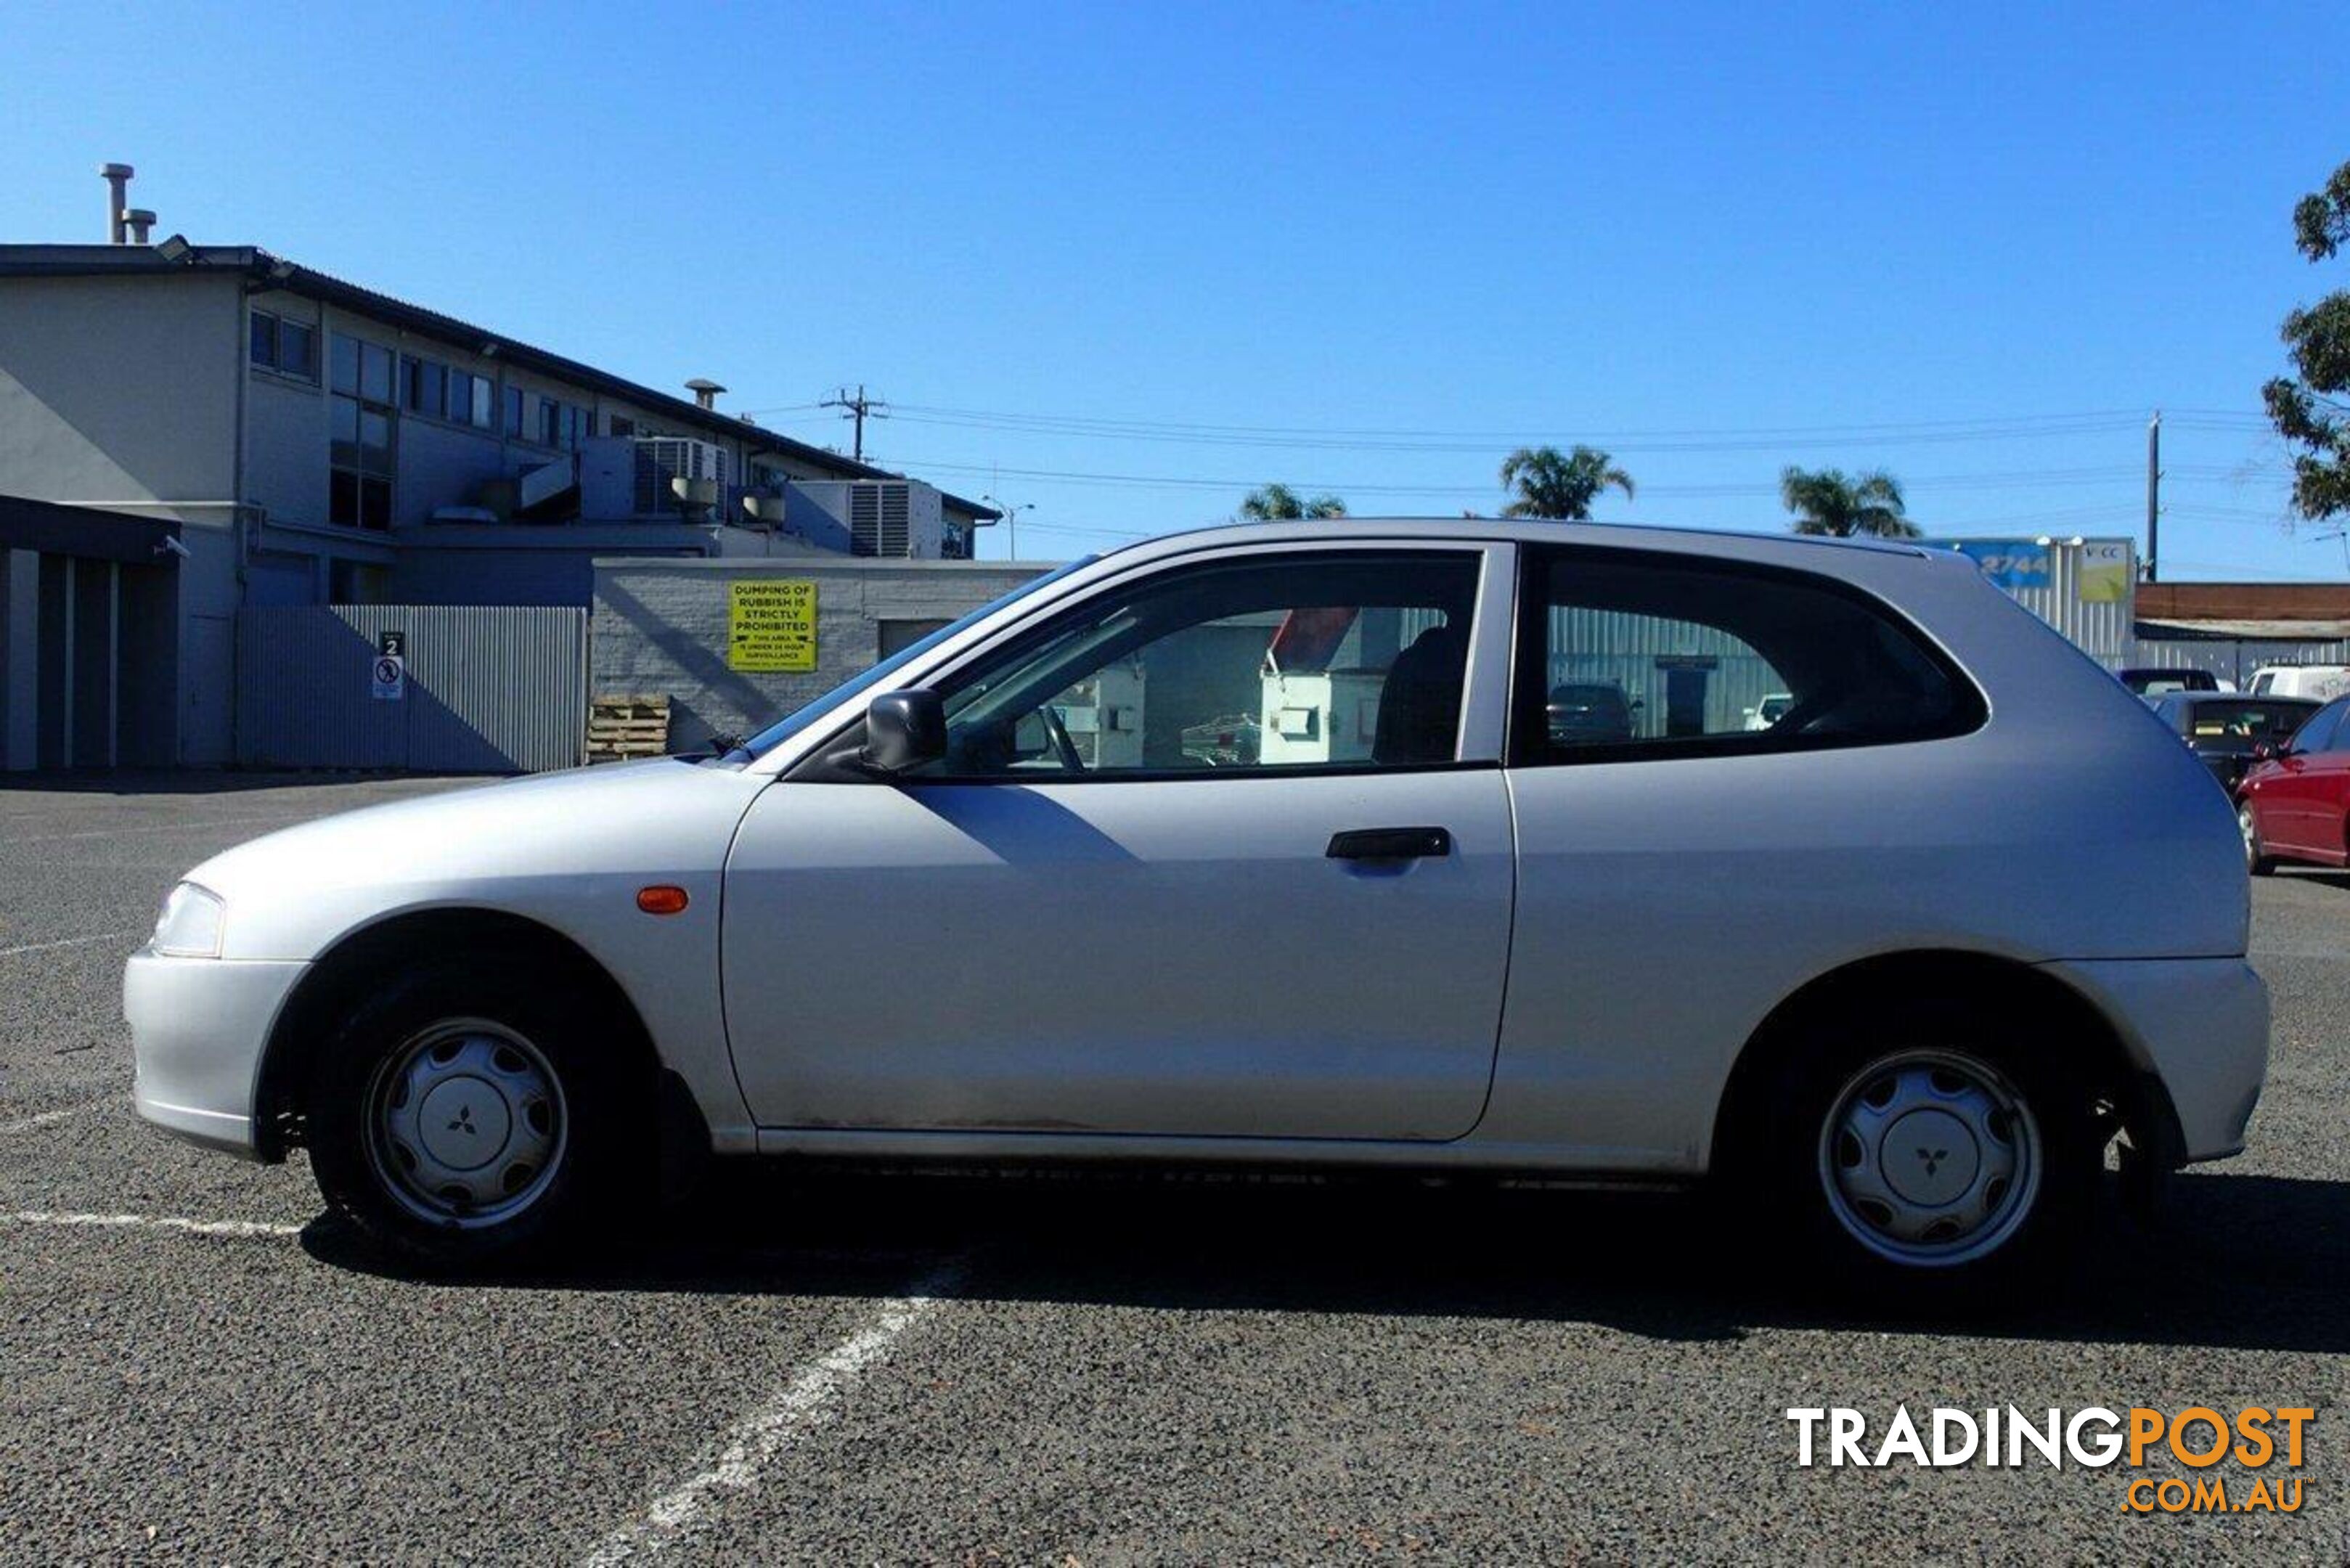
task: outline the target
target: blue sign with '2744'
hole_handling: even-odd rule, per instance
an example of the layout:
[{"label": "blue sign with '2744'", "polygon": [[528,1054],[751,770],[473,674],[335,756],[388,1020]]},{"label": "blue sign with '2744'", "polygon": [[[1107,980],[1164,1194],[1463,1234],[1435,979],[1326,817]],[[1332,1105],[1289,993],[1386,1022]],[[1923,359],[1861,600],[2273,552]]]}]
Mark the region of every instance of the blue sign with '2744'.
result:
[{"label": "blue sign with '2744'", "polygon": [[1949,546],[1971,558],[1993,584],[2006,590],[2048,587],[2052,581],[2052,553],[2049,546],[2028,541],[2001,540],[1959,540],[1947,542]]}]

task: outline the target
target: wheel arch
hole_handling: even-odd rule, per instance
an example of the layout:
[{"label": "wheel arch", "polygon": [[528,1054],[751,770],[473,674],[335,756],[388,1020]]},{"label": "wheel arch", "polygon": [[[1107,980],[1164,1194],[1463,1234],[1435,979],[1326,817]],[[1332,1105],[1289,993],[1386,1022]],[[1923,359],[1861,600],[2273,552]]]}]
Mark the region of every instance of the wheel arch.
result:
[{"label": "wheel arch", "polygon": [[1710,1145],[1709,1168],[1718,1169],[1742,1153],[1778,1069],[1802,1050],[1807,1030],[1829,1019],[1847,1018],[1933,994],[1962,994],[1984,1014],[2029,1021],[2036,1036],[2048,1043],[2072,1042],[2073,1064],[2095,1102],[2110,1105],[2151,1170],[2167,1170],[2181,1161],[2184,1139],[2168,1092],[2130,1038],[2091,997],[2044,967],[2012,958],[1961,950],[1926,950],[1876,955],[1820,973],[1781,1002],[1752,1033],[1734,1061],[1717,1107]]},{"label": "wheel arch", "polygon": [[255,1094],[256,1153],[273,1162],[302,1140],[307,1106],[302,1103],[311,1054],[362,996],[371,978],[390,966],[409,964],[454,952],[497,949],[525,961],[536,961],[566,973],[595,996],[600,1013],[617,1022],[616,1034],[635,1064],[661,1078],[664,1102],[671,1097],[659,1054],[639,1010],[608,969],[573,939],[536,919],[483,907],[445,906],[398,912],[346,933],[315,961],[280,1010],[265,1048]]}]

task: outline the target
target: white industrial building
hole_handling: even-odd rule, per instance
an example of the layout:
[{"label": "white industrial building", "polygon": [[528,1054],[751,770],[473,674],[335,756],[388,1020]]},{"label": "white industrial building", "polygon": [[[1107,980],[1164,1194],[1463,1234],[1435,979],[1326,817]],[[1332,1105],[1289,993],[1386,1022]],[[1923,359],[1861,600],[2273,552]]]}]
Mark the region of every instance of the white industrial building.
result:
[{"label": "white industrial building", "polygon": [[147,214],[119,211],[115,244],[0,246],[0,767],[212,764],[233,757],[234,618],[244,608],[321,603],[588,607],[595,558],[882,555],[905,559],[968,559],[972,529],[995,513],[920,483],[764,430],[714,406],[722,387],[697,380],[679,398],[248,247],[142,243]]}]

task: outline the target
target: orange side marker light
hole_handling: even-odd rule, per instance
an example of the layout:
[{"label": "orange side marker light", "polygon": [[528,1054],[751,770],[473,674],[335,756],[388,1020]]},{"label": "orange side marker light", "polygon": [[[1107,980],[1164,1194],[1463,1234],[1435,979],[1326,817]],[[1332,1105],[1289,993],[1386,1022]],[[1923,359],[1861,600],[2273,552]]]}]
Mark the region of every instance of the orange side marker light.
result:
[{"label": "orange side marker light", "polygon": [[688,907],[689,898],[684,888],[671,885],[655,885],[642,888],[637,893],[637,904],[640,910],[649,914],[665,916],[681,912]]}]

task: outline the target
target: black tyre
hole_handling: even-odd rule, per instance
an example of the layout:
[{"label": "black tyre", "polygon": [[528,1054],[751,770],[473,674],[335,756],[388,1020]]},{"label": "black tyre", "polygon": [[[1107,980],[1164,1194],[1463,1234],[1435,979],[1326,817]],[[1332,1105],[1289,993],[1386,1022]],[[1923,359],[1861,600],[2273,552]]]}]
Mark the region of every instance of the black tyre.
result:
[{"label": "black tyre", "polygon": [[2248,868],[2251,875],[2258,877],[2272,876],[2276,869],[2277,860],[2266,854],[2256,819],[2249,802],[2239,803],[2237,815],[2246,852]]},{"label": "black tyre", "polygon": [[1783,1215],[1792,1217],[1810,1251],[1840,1280],[1856,1275],[1905,1291],[1970,1286],[2069,1262],[2095,1206],[2104,1137],[2086,1086],[2063,1065],[2062,1043],[2040,1039],[1955,1000],[1816,1030],[1786,1054],[1760,1125],[1747,1131],[1758,1188]]},{"label": "black tyre", "polygon": [[463,961],[439,960],[393,980],[357,1007],[318,1054],[309,1085],[306,1132],[314,1173],[328,1203],[384,1245],[417,1262],[459,1268],[512,1260],[546,1246],[622,1195],[636,1145],[622,1119],[629,1105],[626,1041],[592,1011],[572,976],[512,956],[485,951]]}]

